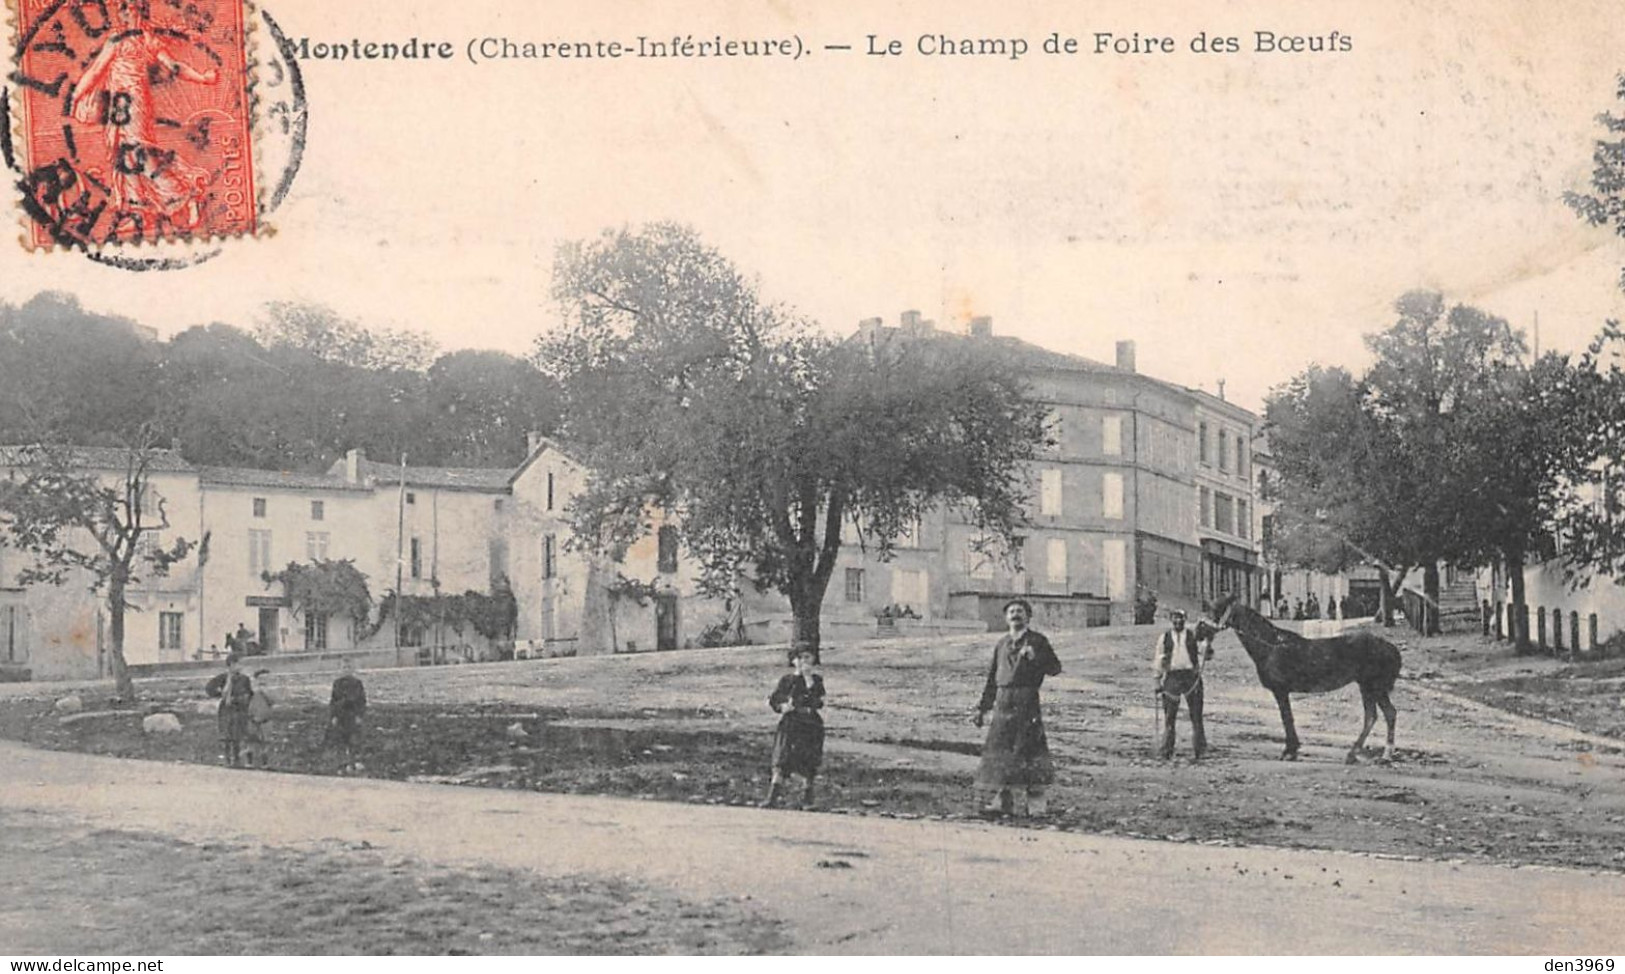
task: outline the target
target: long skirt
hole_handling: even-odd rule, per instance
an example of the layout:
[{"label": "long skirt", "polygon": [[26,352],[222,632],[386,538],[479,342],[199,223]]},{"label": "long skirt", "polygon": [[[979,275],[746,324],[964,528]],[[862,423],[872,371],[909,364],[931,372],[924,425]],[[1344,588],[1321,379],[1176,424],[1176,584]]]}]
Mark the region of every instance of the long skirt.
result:
[{"label": "long skirt", "polygon": [[772,769],[781,773],[811,776],[816,774],[821,763],[824,739],[823,721],[815,714],[803,714],[792,711],[782,715],[775,736],[772,759]]},{"label": "long skirt", "polygon": [[1049,785],[1054,779],[1054,771],[1041,716],[1038,687],[1000,687],[997,692],[976,777],[976,786],[987,789]]}]

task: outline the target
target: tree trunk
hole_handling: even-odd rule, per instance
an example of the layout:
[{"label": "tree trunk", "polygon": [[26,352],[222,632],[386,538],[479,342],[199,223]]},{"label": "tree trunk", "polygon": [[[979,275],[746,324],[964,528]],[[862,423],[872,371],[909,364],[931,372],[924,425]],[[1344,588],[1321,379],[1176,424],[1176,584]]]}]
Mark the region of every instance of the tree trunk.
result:
[{"label": "tree trunk", "polygon": [[120,578],[115,577],[109,580],[108,603],[110,618],[110,645],[108,655],[111,673],[115,681],[115,696],[122,702],[132,702],[136,700],[136,694],[124,655],[125,613],[125,582]]},{"label": "tree trunk", "polygon": [[807,648],[812,650],[815,662],[821,664],[821,599],[804,598],[792,598],[793,623],[792,648],[796,650]]},{"label": "tree trunk", "polygon": [[1504,553],[1511,590],[1510,618],[1508,622],[1508,630],[1513,638],[1515,653],[1521,655],[1530,651],[1528,631],[1523,610],[1526,599],[1525,583],[1523,570],[1525,555],[1521,548],[1509,547]]},{"label": "tree trunk", "polygon": [[1424,566],[1424,596],[1422,609],[1423,617],[1422,633],[1427,636],[1439,635],[1441,631],[1440,624],[1440,578],[1437,560],[1430,559]]},{"label": "tree trunk", "polygon": [[1387,628],[1392,628],[1394,624],[1394,601],[1399,581],[1392,578],[1387,568],[1378,566],[1379,584],[1379,613],[1382,625]]}]

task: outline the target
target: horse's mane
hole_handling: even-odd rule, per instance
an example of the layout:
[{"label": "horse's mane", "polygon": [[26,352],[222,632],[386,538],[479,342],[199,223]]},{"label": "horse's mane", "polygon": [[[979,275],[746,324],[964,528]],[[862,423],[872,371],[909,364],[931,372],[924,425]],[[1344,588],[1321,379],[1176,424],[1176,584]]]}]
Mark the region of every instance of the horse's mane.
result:
[{"label": "horse's mane", "polygon": [[1246,635],[1278,646],[1296,645],[1307,641],[1306,637],[1294,632],[1277,627],[1261,614],[1238,601],[1230,610],[1233,627],[1239,636],[1243,634],[1244,628],[1235,624],[1244,621]]}]

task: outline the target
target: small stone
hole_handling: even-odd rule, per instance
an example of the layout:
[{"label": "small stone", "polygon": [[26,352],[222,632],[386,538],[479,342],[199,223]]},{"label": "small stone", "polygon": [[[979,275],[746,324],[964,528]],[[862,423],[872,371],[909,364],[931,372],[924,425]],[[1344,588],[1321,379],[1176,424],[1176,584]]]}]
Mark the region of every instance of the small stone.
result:
[{"label": "small stone", "polygon": [[67,695],[56,700],[53,705],[53,710],[60,714],[71,714],[78,713],[84,710],[84,703],[82,697],[75,693]]},{"label": "small stone", "polygon": [[150,715],[144,718],[142,722],[143,732],[150,735],[168,735],[181,733],[182,726],[179,720],[174,714],[165,712]]}]

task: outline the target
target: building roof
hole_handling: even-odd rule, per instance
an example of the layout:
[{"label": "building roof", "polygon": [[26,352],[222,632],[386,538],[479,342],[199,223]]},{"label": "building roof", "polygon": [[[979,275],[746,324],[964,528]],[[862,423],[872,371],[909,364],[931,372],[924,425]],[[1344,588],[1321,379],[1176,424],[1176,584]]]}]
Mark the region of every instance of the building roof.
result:
[{"label": "building roof", "polygon": [[371,488],[364,484],[350,483],[341,477],[330,474],[317,474],[289,471],[277,471],[246,468],[202,467],[198,471],[203,484],[213,486],[305,490],[368,492]]},{"label": "building roof", "polygon": [[[408,467],[404,467],[404,479],[407,486],[484,491],[505,492],[514,471],[510,468]],[[396,483],[403,479],[403,467],[374,461],[363,458],[358,461],[358,471],[363,480],[370,478],[381,484]],[[344,460],[335,463],[335,470],[343,470]]]},{"label": "building roof", "polygon": [[[93,447],[70,446],[50,449],[66,451],[73,466],[87,469],[108,470],[123,470],[127,467],[131,451],[122,447]],[[147,467],[150,472],[190,472],[195,469],[174,451],[165,449],[150,450]],[[30,453],[38,447],[13,445],[0,447],[0,465],[13,466],[27,461]]]}]

